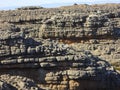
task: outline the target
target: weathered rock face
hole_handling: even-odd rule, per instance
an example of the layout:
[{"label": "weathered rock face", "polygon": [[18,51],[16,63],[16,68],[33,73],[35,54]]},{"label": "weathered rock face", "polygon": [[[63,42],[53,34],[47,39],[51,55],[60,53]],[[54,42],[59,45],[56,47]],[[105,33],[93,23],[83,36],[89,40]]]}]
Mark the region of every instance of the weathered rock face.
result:
[{"label": "weathered rock face", "polygon": [[45,9],[41,7],[28,7],[18,8],[17,10],[7,11],[0,11],[0,71],[0,89],[3,90],[64,90],[120,90],[120,76],[118,72],[109,64],[112,64],[119,69],[120,65],[119,66],[120,60],[120,46],[119,48],[120,40],[120,4],[107,4],[105,5],[91,5],[93,6],[85,5],[77,5],[68,7],[64,7],[51,9]]}]

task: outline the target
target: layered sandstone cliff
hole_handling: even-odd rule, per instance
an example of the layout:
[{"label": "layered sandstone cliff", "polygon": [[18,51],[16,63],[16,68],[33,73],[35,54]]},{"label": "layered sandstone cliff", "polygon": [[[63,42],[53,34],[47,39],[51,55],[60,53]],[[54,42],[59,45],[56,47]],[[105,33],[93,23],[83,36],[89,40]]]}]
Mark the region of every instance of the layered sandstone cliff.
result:
[{"label": "layered sandstone cliff", "polygon": [[51,8],[49,9],[41,7],[27,7],[19,8],[16,10],[0,11],[0,71],[0,89],[5,90],[120,90],[120,77],[119,73],[120,65],[120,45],[119,47],[120,41],[120,4],[105,4],[103,5],[79,5],[69,6],[57,8]]}]

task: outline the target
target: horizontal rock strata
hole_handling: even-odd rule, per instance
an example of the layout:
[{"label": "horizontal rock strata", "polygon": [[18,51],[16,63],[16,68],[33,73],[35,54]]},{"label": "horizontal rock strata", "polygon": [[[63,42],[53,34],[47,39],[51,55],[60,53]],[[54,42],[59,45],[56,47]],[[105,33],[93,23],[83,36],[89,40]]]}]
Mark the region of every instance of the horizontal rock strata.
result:
[{"label": "horizontal rock strata", "polygon": [[29,7],[25,7],[19,8],[15,10],[4,11],[0,11],[0,89],[3,90],[120,90],[120,84],[119,86],[120,80],[119,70],[120,64],[120,45],[119,47],[120,41],[120,4],[102,4],[100,5],[78,5],[68,6],[57,8]]}]

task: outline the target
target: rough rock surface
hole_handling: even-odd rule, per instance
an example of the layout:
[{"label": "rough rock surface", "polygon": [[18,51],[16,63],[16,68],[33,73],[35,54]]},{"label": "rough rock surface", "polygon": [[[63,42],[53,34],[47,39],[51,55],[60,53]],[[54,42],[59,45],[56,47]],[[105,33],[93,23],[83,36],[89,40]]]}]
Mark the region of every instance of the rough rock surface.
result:
[{"label": "rough rock surface", "polygon": [[100,5],[78,5],[68,6],[57,8],[53,8],[49,9],[41,7],[27,7],[19,8],[15,10],[5,11],[0,11],[0,90],[120,90],[120,73],[116,70],[120,70],[120,45],[119,47],[120,41],[120,4],[102,4]]}]

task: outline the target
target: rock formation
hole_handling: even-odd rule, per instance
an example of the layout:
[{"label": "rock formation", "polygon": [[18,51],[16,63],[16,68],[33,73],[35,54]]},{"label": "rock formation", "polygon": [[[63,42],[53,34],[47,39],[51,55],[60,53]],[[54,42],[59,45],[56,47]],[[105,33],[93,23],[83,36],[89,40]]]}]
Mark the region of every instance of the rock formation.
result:
[{"label": "rock formation", "polygon": [[78,5],[68,6],[57,8],[53,8],[47,9],[49,8],[35,7],[27,7],[19,8],[15,10],[4,11],[0,11],[0,71],[0,89],[3,90],[120,90],[120,75],[118,70],[120,70],[120,45],[119,47],[120,41],[120,4],[105,4],[103,5]]}]

